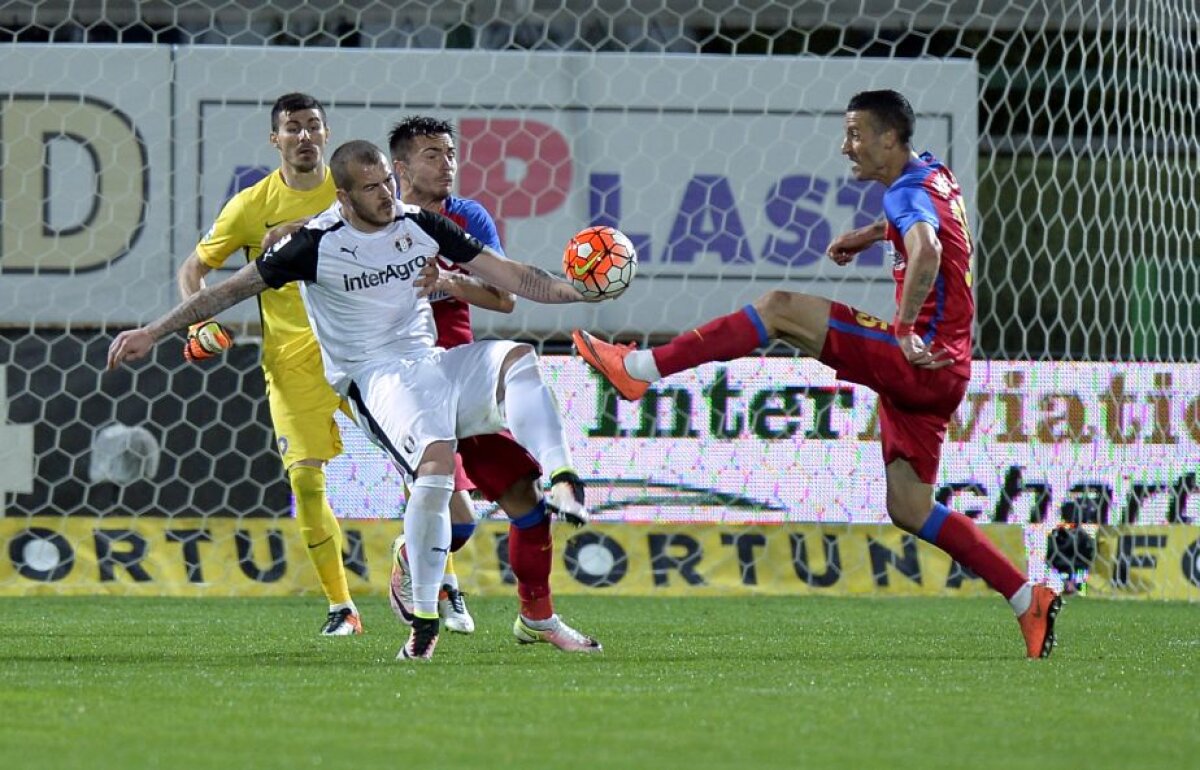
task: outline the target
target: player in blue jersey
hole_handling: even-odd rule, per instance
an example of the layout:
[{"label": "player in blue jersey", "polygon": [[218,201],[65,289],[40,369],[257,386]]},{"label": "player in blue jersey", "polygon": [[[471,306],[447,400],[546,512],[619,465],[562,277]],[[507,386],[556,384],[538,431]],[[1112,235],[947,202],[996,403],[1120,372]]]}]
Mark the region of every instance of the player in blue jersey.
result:
[{"label": "player in blue jersey", "polygon": [[916,119],[906,98],[892,90],[857,93],[847,105],[842,153],[852,161],[855,178],[885,184],[884,220],[835,238],[827,253],[840,266],[877,241],[886,241],[892,251],[897,313],[890,322],[822,297],[780,290],[768,292],[751,306],[714,320],[649,351],[607,344],[580,330],[573,335],[580,355],[628,400],[638,400],[653,381],[707,362],[730,360],[751,354],[774,338],[785,340],[834,369],[840,378],[868,386],[879,395],[879,419],[886,478],[888,515],[896,525],[939,547],[1005,597],[1016,612],[1030,658],[1049,657],[1055,643],[1054,622],[1062,601],[1048,586],[1032,584],[968,517],[933,500],[934,483],[949,421],[965,395],[970,375],[974,309],[971,237],[961,191],[953,173],[931,154],[915,154],[910,144]]},{"label": "player in blue jersey", "polygon": [[[555,618],[550,585],[553,551],[549,517],[555,494],[569,494],[572,486],[563,482],[569,469],[547,469],[551,474],[552,500],[544,500],[538,484],[542,469],[532,455],[507,432],[460,438],[456,460],[455,492],[451,500],[451,553],[462,548],[475,530],[475,517],[468,492],[477,488],[485,498],[498,503],[511,519],[508,541],[509,564],[517,581],[520,612],[513,631],[521,641],[545,641],[565,650],[591,650],[591,646],[565,630],[558,634],[550,623]],[[497,253],[504,254],[496,226],[488,211],[477,201],[452,195],[458,164],[453,125],[429,116],[412,116],[397,123],[389,134],[389,149],[402,202],[446,216]],[[448,349],[473,342],[470,305],[511,313],[513,296],[472,276],[458,264],[439,258],[439,286],[430,297],[440,347]],[[448,565],[439,608],[448,629],[469,633],[474,626],[457,585],[457,577]],[[394,610],[403,621],[411,615],[411,585],[406,549],[398,542],[393,572],[391,597]]]}]

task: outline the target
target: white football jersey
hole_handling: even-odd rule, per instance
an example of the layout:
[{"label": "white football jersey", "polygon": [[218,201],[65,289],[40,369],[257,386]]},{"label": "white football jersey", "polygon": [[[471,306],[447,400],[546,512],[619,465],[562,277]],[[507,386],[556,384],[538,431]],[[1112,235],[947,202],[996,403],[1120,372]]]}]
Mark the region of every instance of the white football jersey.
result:
[{"label": "white football jersey", "polygon": [[422,267],[437,255],[454,262],[468,262],[481,252],[484,245],[444,216],[409,205],[399,205],[394,223],[374,233],[359,232],[344,219],[338,202],[289,237],[282,240],[255,262],[264,281],[273,289],[298,280],[309,320],[321,349],[327,379],[336,391],[344,396],[356,371],[383,358],[416,358],[435,348],[436,331],[429,300],[419,296],[413,284]]}]

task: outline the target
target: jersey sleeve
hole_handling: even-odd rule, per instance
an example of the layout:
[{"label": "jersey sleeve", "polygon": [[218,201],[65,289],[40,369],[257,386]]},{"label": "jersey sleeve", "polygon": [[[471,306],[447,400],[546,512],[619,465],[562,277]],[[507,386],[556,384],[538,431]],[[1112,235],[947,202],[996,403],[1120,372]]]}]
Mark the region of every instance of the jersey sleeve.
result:
[{"label": "jersey sleeve", "polygon": [[483,243],[483,245],[504,256],[504,251],[499,239],[498,230],[493,219],[487,210],[481,205],[472,201],[473,205],[465,206],[462,214],[466,221],[466,231]]},{"label": "jersey sleeve", "polygon": [[287,283],[297,281],[316,281],[320,237],[324,232],[307,228],[302,228],[295,233],[279,241],[259,259],[254,262],[266,284],[272,288],[279,288]]},{"label": "jersey sleeve", "polygon": [[210,268],[220,268],[231,254],[248,245],[258,245],[249,243],[251,236],[247,234],[246,214],[246,196],[240,192],[227,202],[208,231],[197,245],[195,251],[201,262]]},{"label": "jersey sleeve", "polygon": [[439,214],[423,210],[411,215],[416,224],[433,238],[438,244],[440,254],[453,262],[462,263],[474,259],[484,248],[484,244],[477,238],[467,233],[451,220]]},{"label": "jersey sleeve", "polygon": [[940,218],[928,191],[917,185],[905,185],[887,191],[884,196],[884,205],[885,215],[902,237],[918,222],[925,222],[932,226],[935,232],[940,231]]}]

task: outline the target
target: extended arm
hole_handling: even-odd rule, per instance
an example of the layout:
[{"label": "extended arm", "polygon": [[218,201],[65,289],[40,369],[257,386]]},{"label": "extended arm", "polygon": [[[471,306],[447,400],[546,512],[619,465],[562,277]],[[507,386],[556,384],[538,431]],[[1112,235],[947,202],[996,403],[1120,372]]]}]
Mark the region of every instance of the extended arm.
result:
[{"label": "extended arm", "polygon": [[510,260],[490,249],[486,248],[475,257],[462,265],[469,271],[491,285],[525,298],[544,304],[555,304],[590,301],[571,285],[538,267]]},{"label": "extended arm", "polygon": [[114,369],[122,362],[143,357],[159,339],[170,333],[184,329],[190,325],[211,317],[242,300],[260,293],[268,288],[255,264],[251,262],[228,279],[217,285],[205,288],[195,293],[160,318],[145,326],[120,333],[110,346],[108,357],[108,369]]}]

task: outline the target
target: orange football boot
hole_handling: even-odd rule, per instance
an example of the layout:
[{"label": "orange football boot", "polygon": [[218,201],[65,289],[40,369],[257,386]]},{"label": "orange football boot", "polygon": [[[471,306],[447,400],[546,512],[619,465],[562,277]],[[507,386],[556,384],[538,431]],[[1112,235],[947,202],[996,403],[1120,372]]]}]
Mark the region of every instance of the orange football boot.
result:
[{"label": "orange football boot", "polygon": [[1049,657],[1056,643],[1054,628],[1055,620],[1062,606],[1062,597],[1046,585],[1034,585],[1032,589],[1031,605],[1018,619],[1027,647],[1027,656],[1032,659]]},{"label": "orange football boot", "polygon": [[579,355],[594,369],[607,379],[624,399],[634,401],[640,399],[648,389],[650,383],[635,378],[628,374],[624,364],[626,356],[637,348],[635,344],[617,345],[604,342],[582,330],[575,330],[572,336]]}]

